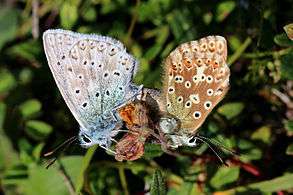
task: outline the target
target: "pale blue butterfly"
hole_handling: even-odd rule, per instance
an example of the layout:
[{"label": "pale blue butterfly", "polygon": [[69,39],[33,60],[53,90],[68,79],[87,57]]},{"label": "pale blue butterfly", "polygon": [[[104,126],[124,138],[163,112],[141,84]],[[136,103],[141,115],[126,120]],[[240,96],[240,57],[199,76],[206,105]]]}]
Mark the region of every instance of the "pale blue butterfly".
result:
[{"label": "pale blue butterfly", "polygon": [[117,113],[117,108],[125,104],[141,92],[142,86],[137,86],[132,83],[133,76],[136,72],[138,64],[136,60],[128,53],[122,43],[114,39],[108,37],[91,34],[82,34],[64,30],[57,29],[55,30],[47,30],[43,35],[43,40],[44,48],[48,62],[50,68],[59,89],[67,105],[80,126],[79,138],[81,146],[88,147],[97,144],[103,148],[110,151],[110,147],[114,136],[119,132],[122,122]]}]

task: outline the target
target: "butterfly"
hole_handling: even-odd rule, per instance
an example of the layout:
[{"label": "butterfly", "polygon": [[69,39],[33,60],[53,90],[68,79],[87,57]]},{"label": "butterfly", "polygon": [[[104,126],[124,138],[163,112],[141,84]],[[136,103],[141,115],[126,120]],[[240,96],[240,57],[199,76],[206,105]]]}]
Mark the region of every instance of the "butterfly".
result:
[{"label": "butterfly", "polygon": [[142,86],[137,86],[132,83],[132,79],[138,67],[138,63],[131,55],[127,53],[125,48],[121,42],[109,37],[90,34],[82,34],[64,30],[57,29],[55,30],[48,30],[43,33],[43,44],[48,63],[56,83],[67,105],[80,126],[78,138],[82,147],[89,147],[96,144],[109,151],[114,137],[119,131],[119,129],[122,125],[122,121],[118,114],[117,109],[133,99],[138,94],[141,92]]},{"label": "butterfly", "polygon": [[226,63],[227,55],[227,47],[225,38],[220,36],[208,36],[195,41],[184,43],[180,45],[174,50],[169,55],[166,59],[164,65],[164,71],[163,88],[160,102],[164,105],[163,109],[167,113],[159,120],[159,128],[161,132],[169,138],[168,146],[175,148],[179,146],[196,146],[197,139],[204,141],[202,136],[196,136],[198,129],[203,123],[208,115],[217,104],[223,99],[229,88],[229,82],[230,70]]},{"label": "butterfly", "polygon": [[136,160],[143,156],[144,152],[144,144],[151,134],[151,129],[153,128],[152,122],[150,118],[150,114],[147,105],[145,101],[133,101],[118,110],[120,116],[125,123],[128,131],[118,142],[115,147],[115,159],[119,161],[127,160],[131,161]]}]

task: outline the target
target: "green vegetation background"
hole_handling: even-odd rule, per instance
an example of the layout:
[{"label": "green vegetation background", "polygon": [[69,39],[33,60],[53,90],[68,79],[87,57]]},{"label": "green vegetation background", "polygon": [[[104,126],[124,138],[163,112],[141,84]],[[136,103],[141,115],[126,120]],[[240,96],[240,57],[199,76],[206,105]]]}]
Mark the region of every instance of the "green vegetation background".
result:
[{"label": "green vegetation background", "polygon": [[[288,194],[293,192],[293,80],[293,42],[288,37],[283,27],[293,20],[292,0],[262,0],[252,1],[246,0],[226,1],[208,0],[151,0],[147,1],[105,0],[72,0],[68,1],[54,0],[5,0],[0,5],[0,194],[52,195],[75,194],[75,191],[84,194],[143,194],[150,191],[154,194],[182,195],[189,194]],[[228,155],[227,162],[230,166],[225,168],[205,144],[195,148],[182,148],[182,157],[176,158],[162,153],[159,146],[147,145],[144,157],[136,162],[116,162],[112,156],[105,153],[102,149],[94,147],[86,151],[76,144],[71,146],[50,169],[45,169],[47,159],[41,155],[78,132],[78,125],[67,108],[55,84],[46,62],[41,39],[42,32],[50,28],[62,28],[85,33],[94,33],[116,37],[124,43],[129,51],[140,61],[140,68],[135,81],[148,87],[161,88],[162,61],[178,44],[212,34],[225,36],[228,42],[229,56],[228,63],[231,69],[231,88],[224,100],[216,107],[201,128],[200,134],[219,140],[222,144],[241,153],[240,157]],[[288,35],[292,37],[292,26],[286,28]]]}]

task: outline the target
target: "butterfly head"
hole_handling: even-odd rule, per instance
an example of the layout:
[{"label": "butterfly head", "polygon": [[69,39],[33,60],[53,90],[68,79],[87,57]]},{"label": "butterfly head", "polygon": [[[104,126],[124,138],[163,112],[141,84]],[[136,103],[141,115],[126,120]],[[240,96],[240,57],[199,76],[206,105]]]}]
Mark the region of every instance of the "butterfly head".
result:
[{"label": "butterfly head", "polygon": [[105,148],[109,148],[111,145],[111,134],[108,132],[111,132],[116,127],[115,124],[109,124],[107,127],[91,129],[90,130],[82,128],[81,126],[78,138],[79,136],[79,141],[81,146],[86,148],[90,147],[94,145],[98,145]]}]

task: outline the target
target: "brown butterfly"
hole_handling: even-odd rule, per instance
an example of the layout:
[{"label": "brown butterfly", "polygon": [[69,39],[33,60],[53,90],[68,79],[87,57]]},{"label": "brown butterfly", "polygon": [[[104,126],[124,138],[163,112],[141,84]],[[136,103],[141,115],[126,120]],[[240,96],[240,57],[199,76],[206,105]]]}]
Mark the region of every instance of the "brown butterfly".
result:
[{"label": "brown butterfly", "polygon": [[170,139],[168,145],[175,148],[182,145],[191,146],[195,146],[197,138],[203,142],[203,137],[196,135],[198,129],[203,123],[208,115],[217,104],[223,99],[229,88],[229,82],[230,70],[226,63],[227,55],[227,47],[225,38],[218,36],[208,36],[195,41],[184,43],[179,46],[166,58],[163,85],[163,91],[161,95],[161,102],[164,106],[166,113],[160,120],[159,124],[159,128],[162,133]]},{"label": "brown butterfly", "polygon": [[152,122],[149,117],[149,111],[146,102],[142,101],[134,101],[124,106],[118,110],[119,115],[126,125],[128,131],[118,142],[115,147],[115,159],[119,161],[127,160],[131,161],[136,160],[143,156],[144,152],[144,145],[146,141],[151,134]]}]

